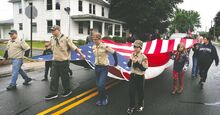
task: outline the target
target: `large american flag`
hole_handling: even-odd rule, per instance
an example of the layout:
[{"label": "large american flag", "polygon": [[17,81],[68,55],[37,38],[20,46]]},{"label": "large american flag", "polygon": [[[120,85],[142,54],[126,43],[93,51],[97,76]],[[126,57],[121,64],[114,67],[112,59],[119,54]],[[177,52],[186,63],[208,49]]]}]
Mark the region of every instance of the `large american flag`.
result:
[{"label": "large american flag", "polygon": [[[179,43],[184,43],[186,48],[189,48],[198,41],[191,39],[180,38],[176,38],[178,39],[168,40],[163,40],[157,39],[152,41],[146,42],[143,45],[142,51],[141,52],[145,54],[147,56],[148,60],[149,66],[145,73],[145,79],[148,79],[153,78],[161,74],[165,69],[171,65],[170,56],[170,52],[174,51],[176,50]],[[130,75],[130,68],[126,66],[128,61],[130,57],[130,56],[133,52],[133,44],[131,43],[117,43],[110,40],[102,40],[105,44],[114,49],[118,54],[117,53],[118,59],[118,66],[115,67],[111,65],[115,64],[114,63],[113,55],[109,54],[110,65],[109,68],[108,76],[114,78],[121,80],[127,80],[127,82],[130,78],[129,73]],[[90,44],[84,45],[80,47],[81,51],[85,54],[86,58],[86,60],[81,60],[81,59],[80,55],[73,51],[71,53],[71,62],[78,65],[83,66],[90,67],[88,68],[94,69],[95,65],[94,66],[95,58],[92,49],[93,44],[92,43]],[[52,55],[46,55],[44,56],[38,56],[34,57],[34,59],[39,60],[43,60],[45,61],[52,60]]]}]

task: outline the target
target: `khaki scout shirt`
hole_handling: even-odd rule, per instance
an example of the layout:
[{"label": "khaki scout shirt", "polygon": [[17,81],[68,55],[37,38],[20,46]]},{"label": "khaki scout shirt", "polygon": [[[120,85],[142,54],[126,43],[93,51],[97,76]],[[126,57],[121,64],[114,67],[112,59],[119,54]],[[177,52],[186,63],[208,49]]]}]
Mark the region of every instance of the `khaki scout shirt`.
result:
[{"label": "khaki scout shirt", "polygon": [[18,38],[14,39],[16,40],[9,40],[7,44],[6,49],[8,52],[8,58],[13,59],[11,58],[20,59],[24,58],[24,54],[26,50],[30,49],[29,45],[23,40]]},{"label": "khaki scout shirt", "polygon": [[62,33],[61,35],[57,37],[58,41],[58,44],[55,36],[52,36],[50,41],[51,43],[51,48],[53,52],[53,60],[58,61],[63,61],[70,60],[71,58],[71,49],[74,50],[78,49],[77,48],[70,38],[65,36]]},{"label": "khaki scout shirt", "polygon": [[[148,67],[148,63],[147,58],[144,54],[140,53],[136,54],[137,53],[134,53],[132,54],[130,59],[133,60],[131,59],[137,59],[139,63],[143,65],[144,68],[147,68]],[[145,71],[142,71],[138,68],[134,68],[133,66],[133,62],[132,60],[131,68],[131,73],[133,73],[139,75],[144,75],[145,73]]]},{"label": "khaki scout shirt", "polygon": [[105,66],[109,65],[108,53],[112,53],[112,55],[115,51],[111,48],[110,47],[105,45],[105,44],[101,42],[98,46],[94,45],[92,48],[95,56],[95,65],[101,65]]}]

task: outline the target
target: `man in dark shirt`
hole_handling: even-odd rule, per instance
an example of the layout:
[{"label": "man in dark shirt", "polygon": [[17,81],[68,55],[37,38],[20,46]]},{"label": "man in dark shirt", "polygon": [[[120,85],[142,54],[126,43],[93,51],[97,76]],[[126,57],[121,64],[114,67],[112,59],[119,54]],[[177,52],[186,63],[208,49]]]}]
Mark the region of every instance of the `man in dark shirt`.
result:
[{"label": "man in dark shirt", "polygon": [[210,39],[207,35],[203,35],[203,44],[201,45],[200,46],[198,50],[198,63],[200,76],[201,78],[199,84],[200,84],[200,88],[203,89],[203,86],[206,80],[208,71],[213,61],[214,60],[215,60],[215,64],[217,67],[219,63],[219,59],[215,46],[213,46]]}]

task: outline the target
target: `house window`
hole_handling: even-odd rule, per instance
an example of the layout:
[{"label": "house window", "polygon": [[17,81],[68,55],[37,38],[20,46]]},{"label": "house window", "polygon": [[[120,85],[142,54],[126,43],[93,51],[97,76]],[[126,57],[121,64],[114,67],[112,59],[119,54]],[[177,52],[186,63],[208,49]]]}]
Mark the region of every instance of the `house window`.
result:
[{"label": "house window", "polygon": [[79,34],[83,34],[83,22],[79,22]]},{"label": "house window", "polygon": [[104,16],[104,7],[102,7],[102,16]]},{"label": "house window", "polygon": [[98,32],[101,33],[102,33],[102,25],[100,25],[102,24],[98,25]]},{"label": "house window", "polygon": [[51,20],[47,20],[47,33],[51,33],[51,29],[53,25],[53,21]]},{"label": "house window", "polygon": [[93,5],[93,14],[95,14],[95,5]]},{"label": "house window", "polygon": [[23,30],[23,23],[19,23],[19,30]]},{"label": "house window", "polygon": [[60,10],[60,0],[56,0],[56,5],[55,3],[56,7],[55,5],[56,9],[56,10]]},{"label": "house window", "polygon": [[52,0],[47,0],[47,10],[52,10]]},{"label": "house window", "polygon": [[89,4],[89,12],[91,15],[92,11],[92,4]]},{"label": "house window", "polygon": [[36,33],[37,31],[37,23],[32,23],[32,32]]},{"label": "house window", "polygon": [[79,9],[77,10],[82,11],[83,11],[82,1],[80,0],[79,1],[78,3]]},{"label": "house window", "polygon": [[56,25],[60,26],[60,20],[56,20]]},{"label": "house window", "polygon": [[22,14],[22,6],[20,2],[19,7],[19,14]]},{"label": "house window", "polygon": [[88,25],[87,32],[88,35],[90,35],[90,25]]}]

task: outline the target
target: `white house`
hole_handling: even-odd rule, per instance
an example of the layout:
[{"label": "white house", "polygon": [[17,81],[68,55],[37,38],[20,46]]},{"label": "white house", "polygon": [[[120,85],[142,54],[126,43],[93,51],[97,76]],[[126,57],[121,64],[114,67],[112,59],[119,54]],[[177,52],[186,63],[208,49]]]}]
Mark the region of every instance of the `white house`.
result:
[{"label": "white house", "polygon": [[[49,40],[51,33],[50,28],[54,25],[60,25],[62,33],[69,36],[75,40],[80,39],[85,39],[89,34],[89,30],[92,29],[99,32],[104,36],[122,36],[123,26],[124,22],[108,18],[109,16],[109,8],[110,4],[109,0],[10,0],[9,2],[13,3],[14,29],[18,30],[19,36],[25,39],[30,39],[30,20],[25,14],[25,10],[31,2],[35,8],[36,8],[38,12],[38,16],[33,20],[32,28],[33,32],[33,40]],[[70,8],[70,13],[68,14],[66,10],[64,9]]]},{"label": "white house", "polygon": [[0,39],[5,39],[9,38],[8,32],[13,28],[13,19],[8,20],[0,21]]}]

